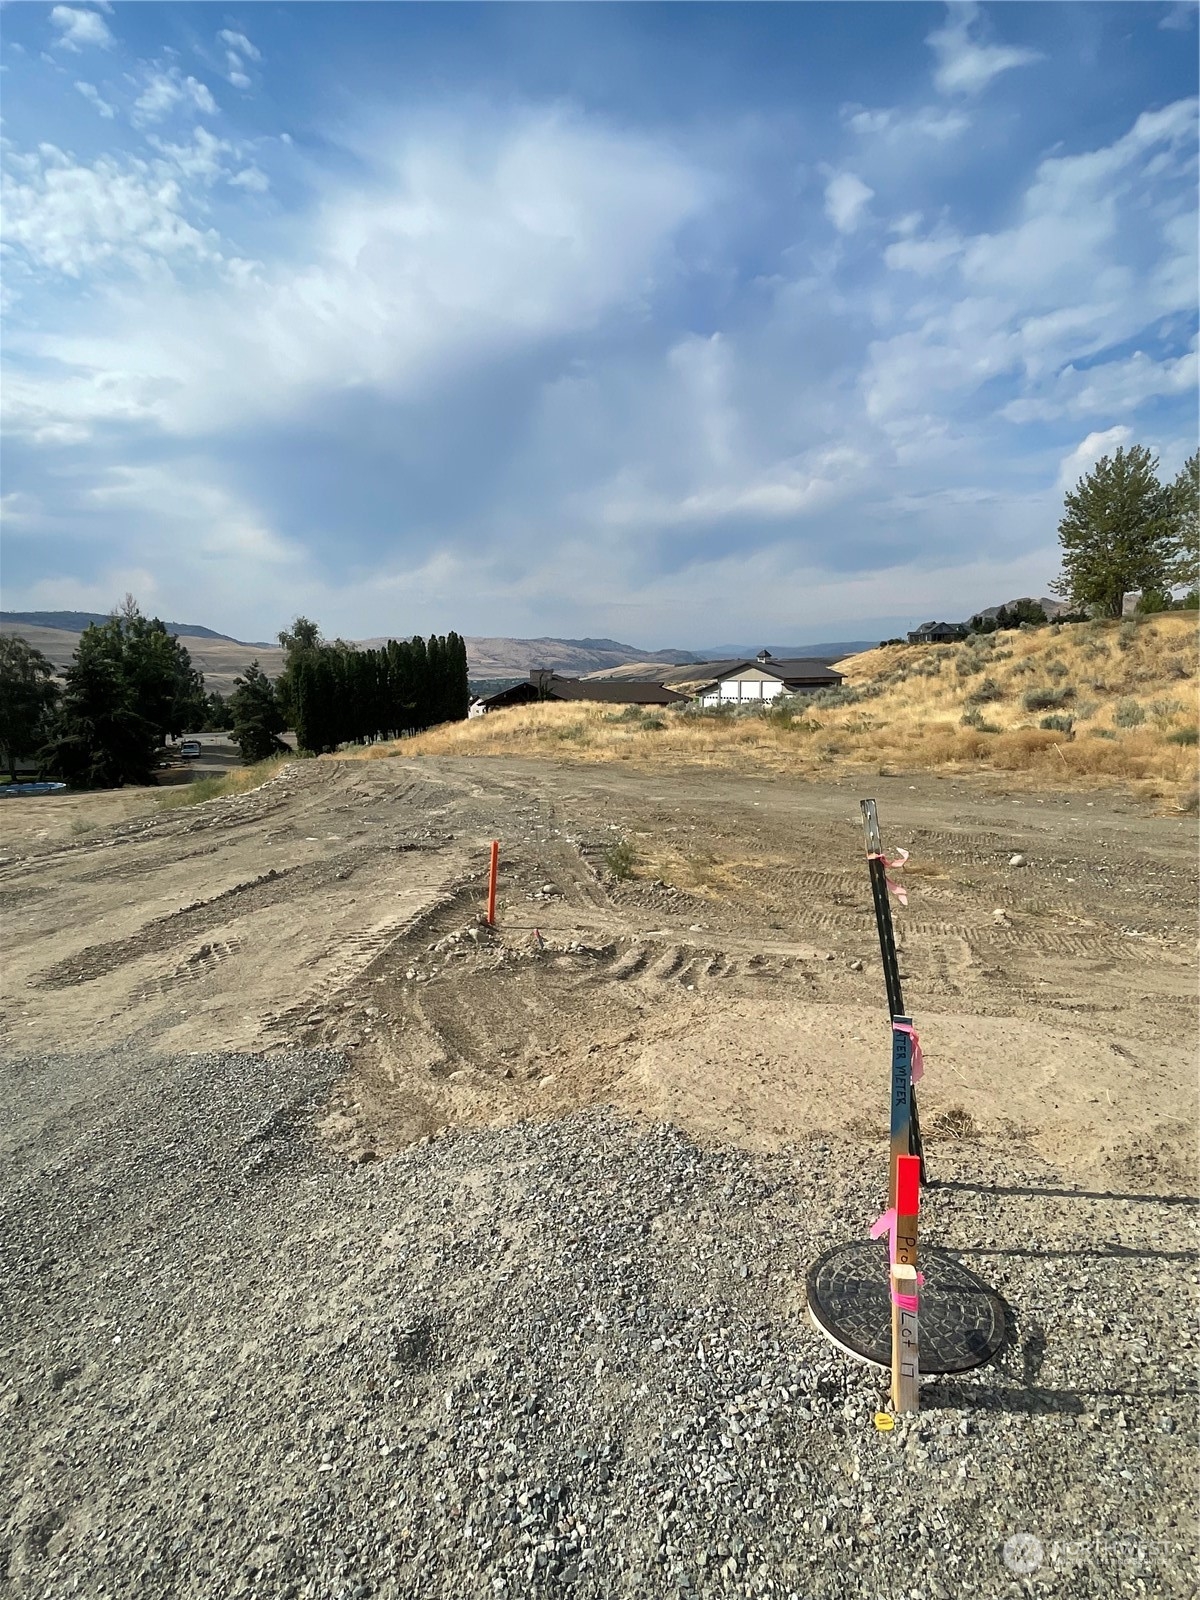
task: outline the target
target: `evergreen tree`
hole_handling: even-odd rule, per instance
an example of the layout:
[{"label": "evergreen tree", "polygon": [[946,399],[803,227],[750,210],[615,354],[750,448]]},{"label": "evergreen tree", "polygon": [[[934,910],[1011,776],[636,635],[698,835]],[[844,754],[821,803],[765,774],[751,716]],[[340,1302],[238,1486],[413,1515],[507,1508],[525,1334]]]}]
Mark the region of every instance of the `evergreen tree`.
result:
[{"label": "evergreen tree", "polygon": [[15,780],[17,759],[35,756],[50,735],[51,721],[60,693],[52,663],[23,637],[0,635],[0,751],[11,777]]},{"label": "evergreen tree", "polygon": [[202,676],[192,666],[189,654],[159,619],[146,619],[130,595],[104,625],[91,625],[82,635],[67,674],[60,708],[44,750],[45,758],[74,787],[112,787],[152,781],[156,752],[166,737],[198,729],[205,721],[206,703]]},{"label": "evergreen tree", "polygon": [[1057,594],[1104,617],[1120,617],[1126,592],[1162,588],[1170,584],[1177,526],[1174,491],[1158,482],[1157,461],[1144,446],[1120,447],[1113,458],[1106,456],[1067,493],[1059,533],[1063,551],[1063,575],[1052,587]]},{"label": "evergreen tree", "polygon": [[60,709],[49,740],[42,753],[46,766],[76,788],[111,788],[151,782],[156,752],[163,734],[140,710],[132,677],[127,673],[121,620],[116,618],[101,626],[92,624],[84,631],[67,672]]},{"label": "evergreen tree", "polygon": [[1190,598],[1200,587],[1200,452],[1196,452],[1188,460],[1177,476],[1172,487],[1172,524],[1173,544],[1169,575],[1170,586],[1187,590]]},{"label": "evergreen tree", "polygon": [[254,764],[288,748],[278,737],[286,726],[274,687],[255,659],[242,677],[237,677],[229,705],[233,728],[233,740],[239,745],[244,763]]}]

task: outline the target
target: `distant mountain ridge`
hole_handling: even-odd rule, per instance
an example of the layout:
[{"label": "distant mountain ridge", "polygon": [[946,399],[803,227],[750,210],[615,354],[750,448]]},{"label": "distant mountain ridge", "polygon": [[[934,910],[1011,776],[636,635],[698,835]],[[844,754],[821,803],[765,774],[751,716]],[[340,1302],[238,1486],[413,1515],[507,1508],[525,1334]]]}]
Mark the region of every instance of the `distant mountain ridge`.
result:
[{"label": "distant mountain ridge", "polygon": [[[0,611],[0,624],[23,625],[55,629],[81,634],[89,625],[102,625],[110,620],[112,613],[98,613],[79,611]],[[164,622],[167,632],[175,636],[186,636],[218,640],[260,649],[273,647],[265,641],[244,641],[200,625],[174,622]]]}]

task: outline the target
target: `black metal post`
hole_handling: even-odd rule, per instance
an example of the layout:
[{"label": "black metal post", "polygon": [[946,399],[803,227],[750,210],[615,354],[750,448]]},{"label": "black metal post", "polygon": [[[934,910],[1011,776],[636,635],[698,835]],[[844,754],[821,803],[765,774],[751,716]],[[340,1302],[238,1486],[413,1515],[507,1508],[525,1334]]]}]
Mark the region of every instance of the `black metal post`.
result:
[{"label": "black metal post", "polygon": [[[890,1019],[906,1016],[903,998],[882,846],[875,800],[868,799],[861,802],[867,849],[869,873],[884,972]],[[921,1182],[928,1182],[920,1129],[915,1088],[909,1085],[910,1125],[909,1153],[917,1155],[921,1161]]]}]

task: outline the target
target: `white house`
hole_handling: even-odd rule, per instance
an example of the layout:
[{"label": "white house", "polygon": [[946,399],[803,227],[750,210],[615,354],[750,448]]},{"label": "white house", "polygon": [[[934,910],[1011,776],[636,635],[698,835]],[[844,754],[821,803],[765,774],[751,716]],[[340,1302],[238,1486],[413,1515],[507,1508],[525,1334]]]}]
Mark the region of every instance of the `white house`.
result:
[{"label": "white house", "polygon": [[752,660],[710,663],[711,680],[699,689],[696,697],[704,706],[731,705],[769,701],[781,694],[811,693],[840,686],[844,676],[822,662],[799,658],[774,658],[764,649]]}]

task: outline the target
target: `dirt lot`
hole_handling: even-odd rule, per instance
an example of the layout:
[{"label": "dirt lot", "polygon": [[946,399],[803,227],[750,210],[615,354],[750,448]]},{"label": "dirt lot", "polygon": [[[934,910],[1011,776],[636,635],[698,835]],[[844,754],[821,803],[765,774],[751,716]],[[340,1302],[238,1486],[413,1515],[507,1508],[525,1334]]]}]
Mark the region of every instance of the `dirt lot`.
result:
[{"label": "dirt lot", "polygon": [[[326,1043],[354,1063],[326,1106],[322,1133],[347,1156],[383,1154],[447,1126],[543,1119],[598,1102],[677,1124],[697,1139],[769,1151],[818,1128],[878,1149],[885,1116],[886,1020],[858,815],[859,795],[875,792],[889,848],[909,848],[909,909],[896,909],[906,989],[929,1059],[922,1112],[934,1161],[939,1140],[1024,1145],[1082,1181],[1153,1191],[1193,1188],[1196,1120],[1196,853],[1193,821],[1152,816],[1116,795],[1006,793],[1002,780],[892,776],[852,783],[559,767],[543,762],[398,758],[368,763],[298,762],[261,790],[163,815],[152,794],[12,800],[1,815],[0,897],[8,929],[0,1045],[7,1054],[104,1048],[125,1041],[156,1052],[251,1051]],[[489,839],[502,840],[500,915],[495,936],[479,927]],[[622,835],[638,854],[635,877],[614,881],[604,857]]]}]

